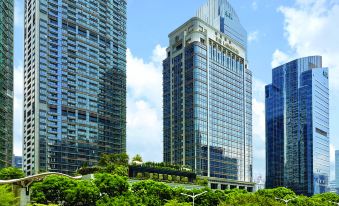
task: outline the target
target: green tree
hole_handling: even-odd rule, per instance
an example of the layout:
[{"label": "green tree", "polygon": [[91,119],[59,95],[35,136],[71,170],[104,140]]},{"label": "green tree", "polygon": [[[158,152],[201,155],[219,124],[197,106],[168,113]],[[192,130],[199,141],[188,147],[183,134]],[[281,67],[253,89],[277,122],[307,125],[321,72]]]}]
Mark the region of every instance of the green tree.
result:
[{"label": "green tree", "polygon": [[136,196],[130,193],[130,194],[125,195],[116,197],[114,198],[105,197],[98,201],[96,205],[99,206],[147,206],[146,204],[142,203],[142,200]]},{"label": "green tree", "polygon": [[128,175],[128,167],[124,166],[116,166],[113,171],[110,172],[113,174],[119,176],[127,177]]},{"label": "green tree", "polygon": [[206,178],[197,178],[196,181],[197,184],[201,186],[208,186],[208,179]]},{"label": "green tree", "polygon": [[164,205],[168,200],[172,200],[174,196],[174,192],[172,188],[169,186],[163,183],[157,182],[150,180],[146,180],[148,181],[143,181],[135,183],[132,186],[132,193],[141,198],[146,205],[153,206]]},{"label": "green tree", "polygon": [[237,190],[233,190],[225,192],[226,194],[226,198],[221,202],[220,206],[233,206],[237,205],[242,206],[248,205],[255,206],[284,206],[279,202],[272,198],[260,195],[257,193],[250,193],[240,190],[235,189]]},{"label": "green tree", "polygon": [[99,173],[95,175],[95,179],[94,182],[95,184],[99,189],[102,194],[107,195],[110,197],[114,197],[122,195],[128,191],[129,189],[129,185],[126,177],[116,176],[118,175],[113,175],[105,173],[101,174]]},{"label": "green tree", "polygon": [[41,182],[34,183],[32,187],[31,188],[32,191],[31,198],[34,202],[45,204],[49,202],[56,204],[58,204],[61,202],[65,202],[66,200],[67,191],[76,187],[76,181],[62,176],[52,175],[47,177]]},{"label": "green tree", "polygon": [[83,181],[77,181],[76,187],[66,190],[66,198],[67,205],[74,206],[80,205],[83,206],[90,206],[95,205],[96,201],[98,200],[100,196],[100,192],[99,190],[93,182],[89,181],[81,180]]},{"label": "green tree", "polygon": [[137,154],[136,156],[132,158],[132,162],[143,162],[143,160],[141,156],[142,155]]},{"label": "green tree", "polygon": [[25,176],[22,170],[15,168],[11,167],[7,167],[9,168],[5,168],[1,170],[0,171],[0,180],[4,180],[19,179],[24,177]]},{"label": "green tree", "polygon": [[8,185],[1,185],[0,188],[0,205],[3,206],[10,206],[17,205],[18,201],[18,200],[15,196],[15,195],[12,191],[10,186]]},{"label": "green tree", "polygon": [[183,202],[185,203],[180,203],[178,200],[174,199],[175,200],[171,200],[166,203],[165,206],[192,206],[192,204],[191,203]]},{"label": "green tree", "polygon": [[129,158],[127,154],[104,154],[100,159],[98,164],[100,165],[98,166],[106,167],[110,165],[117,165],[128,166],[128,164]]},{"label": "green tree", "polygon": [[270,189],[261,190],[257,191],[258,196],[259,195],[264,196],[274,199],[277,198],[286,199],[296,197],[296,195],[292,190],[282,187],[278,187],[280,188]]},{"label": "green tree", "polygon": [[323,205],[336,205],[333,203],[339,203],[339,195],[338,195],[334,193],[322,193],[324,194],[319,194],[315,195],[309,199],[310,204],[317,205],[317,206],[322,204]]}]

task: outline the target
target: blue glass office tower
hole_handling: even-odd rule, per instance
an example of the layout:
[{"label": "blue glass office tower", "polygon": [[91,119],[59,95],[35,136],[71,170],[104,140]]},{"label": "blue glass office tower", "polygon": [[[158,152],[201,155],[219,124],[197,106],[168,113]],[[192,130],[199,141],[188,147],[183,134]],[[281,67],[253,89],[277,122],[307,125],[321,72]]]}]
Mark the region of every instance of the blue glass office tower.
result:
[{"label": "blue glass office tower", "polygon": [[189,20],[169,35],[169,46],[167,50],[168,55],[163,64],[163,97],[164,161],[172,164],[189,165],[196,171],[198,175],[208,177],[212,188],[225,189],[239,187],[251,191],[253,187],[252,180],[252,74],[248,67],[246,51],[247,33],[241,25],[238,16],[227,0],[210,0],[198,10],[197,16]]},{"label": "blue glass office tower", "polygon": [[1,0],[0,3],[0,168],[6,167],[10,166],[12,162],[13,148],[13,37],[14,23],[13,0]]},{"label": "blue glass office tower", "polygon": [[319,55],[295,60],[273,69],[272,80],[272,84],[266,86],[266,187],[271,188],[283,186],[293,189],[297,194],[311,195],[325,192],[328,185],[329,174],[330,170],[329,155],[329,91],[328,68],[322,68],[322,59]]},{"label": "blue glass office tower", "polygon": [[23,167],[27,175],[45,171],[60,172],[68,174],[72,174],[85,163],[90,166],[96,164],[102,153],[119,153],[126,152],[126,8],[127,0],[25,0],[25,71],[24,126]]}]

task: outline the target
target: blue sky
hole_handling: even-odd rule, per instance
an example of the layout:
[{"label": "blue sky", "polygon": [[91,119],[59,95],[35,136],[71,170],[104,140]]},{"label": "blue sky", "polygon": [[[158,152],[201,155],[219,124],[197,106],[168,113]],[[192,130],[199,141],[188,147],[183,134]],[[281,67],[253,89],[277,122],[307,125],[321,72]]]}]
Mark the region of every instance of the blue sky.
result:
[{"label": "blue sky", "polygon": [[[271,68],[294,58],[310,55],[324,55],[323,65],[330,68],[331,100],[331,154],[332,178],[333,176],[334,161],[333,156],[335,147],[339,149],[339,141],[336,137],[339,133],[339,107],[339,99],[336,95],[339,91],[339,81],[335,81],[339,76],[339,40],[336,36],[339,32],[339,28],[333,26],[332,22],[339,22],[339,0],[243,0],[239,1],[230,0],[249,36],[248,53],[250,67],[253,73],[254,84],[253,89],[253,112],[254,172],[255,176],[265,175],[265,158],[264,141],[265,137],[264,120],[264,85],[271,81]],[[127,45],[129,49],[127,54],[128,96],[127,126],[128,130],[127,135],[128,153],[132,156],[139,153],[148,161],[162,161],[162,131],[161,62],[165,55],[165,49],[168,43],[168,34],[193,16],[195,12],[206,0],[128,0],[128,28]],[[22,134],[22,86],[23,44],[23,0],[15,0],[15,76],[15,154],[21,154]]]}]

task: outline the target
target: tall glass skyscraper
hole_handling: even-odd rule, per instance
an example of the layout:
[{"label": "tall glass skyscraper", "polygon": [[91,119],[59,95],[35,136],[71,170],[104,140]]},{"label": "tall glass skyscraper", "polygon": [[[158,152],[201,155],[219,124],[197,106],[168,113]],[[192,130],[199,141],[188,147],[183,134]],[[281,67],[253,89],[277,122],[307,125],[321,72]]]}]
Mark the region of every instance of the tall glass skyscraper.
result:
[{"label": "tall glass skyscraper", "polygon": [[23,167],[27,175],[45,171],[59,172],[71,174],[84,164],[95,165],[102,153],[119,153],[126,152],[126,4],[127,0],[25,0],[25,71],[24,126]]},{"label": "tall glass skyscraper", "polygon": [[14,27],[13,23],[14,19],[13,4],[14,4],[13,0],[1,0],[0,3],[0,168],[6,167],[12,165],[13,147],[13,33]]},{"label": "tall glass skyscraper", "polygon": [[329,174],[330,170],[329,151],[329,91],[328,68],[322,68],[322,59],[319,55],[295,60],[273,69],[272,84],[266,86],[266,187],[271,188],[283,186],[293,189],[297,194],[311,195],[325,192],[328,185]]},{"label": "tall glass skyscraper", "polygon": [[187,165],[191,166],[199,175],[209,177],[211,187],[224,189],[238,187],[245,189],[252,190],[253,186],[250,182],[252,182],[252,74],[248,67],[246,50],[247,34],[241,25],[238,16],[227,0],[210,0],[198,10],[197,16],[189,20],[169,35],[169,46],[167,50],[167,57],[163,63],[163,95],[164,161],[172,164]]}]

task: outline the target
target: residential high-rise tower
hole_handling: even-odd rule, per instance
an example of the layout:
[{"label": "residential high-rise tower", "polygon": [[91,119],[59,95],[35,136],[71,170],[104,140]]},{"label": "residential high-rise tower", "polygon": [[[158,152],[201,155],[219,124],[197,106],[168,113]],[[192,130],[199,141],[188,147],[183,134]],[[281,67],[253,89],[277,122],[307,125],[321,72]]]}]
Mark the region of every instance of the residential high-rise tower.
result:
[{"label": "residential high-rise tower", "polygon": [[239,187],[251,191],[253,187],[252,180],[252,74],[248,67],[247,56],[247,34],[242,26],[236,13],[227,0],[210,0],[199,9],[196,16],[185,23],[169,35],[169,46],[167,50],[167,57],[163,63],[163,95],[164,161],[172,164],[187,165],[191,166],[198,175],[208,177],[211,187],[223,189]]},{"label": "residential high-rise tower", "polygon": [[12,165],[13,147],[13,48],[14,14],[13,10],[14,8],[13,4],[14,4],[13,0],[1,0],[0,3],[0,168],[6,167]]},{"label": "residential high-rise tower", "polygon": [[294,190],[298,194],[311,195],[325,192],[328,185],[330,168],[329,151],[329,90],[328,69],[322,67],[322,59],[319,55],[298,59],[273,69],[272,74],[272,84],[266,86],[266,188],[272,188],[284,186]]},{"label": "residential high-rise tower", "polygon": [[127,0],[73,0],[25,0],[25,73],[24,126],[23,167],[27,175],[35,174],[44,171],[61,172],[71,174],[84,164],[95,165],[102,153],[126,153],[126,4]]}]

